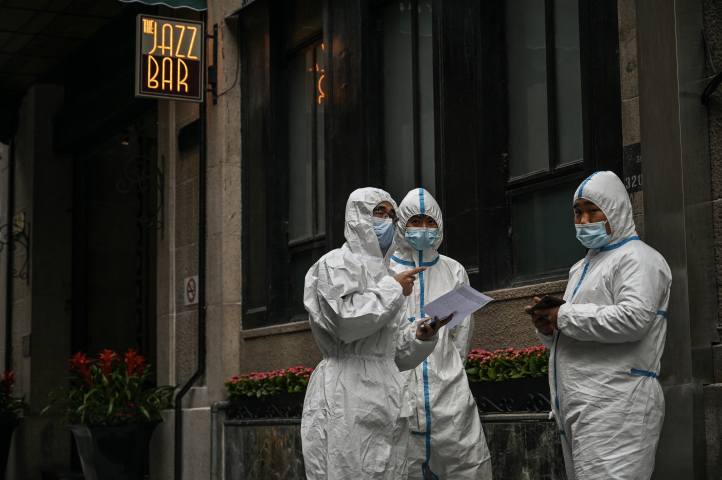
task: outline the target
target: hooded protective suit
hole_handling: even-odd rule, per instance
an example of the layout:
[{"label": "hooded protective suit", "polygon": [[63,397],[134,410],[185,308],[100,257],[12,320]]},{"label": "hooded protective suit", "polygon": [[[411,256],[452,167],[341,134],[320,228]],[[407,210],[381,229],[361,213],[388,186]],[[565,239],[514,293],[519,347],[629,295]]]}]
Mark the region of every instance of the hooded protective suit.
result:
[{"label": "hooded protective suit", "polygon": [[[473,317],[469,316],[453,329],[442,328],[438,334],[439,342],[432,354],[415,369],[404,373],[408,383],[413,408],[410,425],[412,435],[409,441],[409,478],[427,478],[422,468],[426,464],[436,479],[491,479],[491,459],[479,418],[476,404],[472,396],[464,368],[474,327]],[[406,308],[407,324],[426,316],[420,311],[425,305],[469,280],[466,271],[460,263],[436,252],[443,239],[443,218],[438,204],[428,192],[421,188],[408,192],[398,211],[397,241],[400,247],[392,258],[391,267],[397,274],[423,265],[427,270],[419,274]],[[421,251],[414,249],[405,238],[407,220],[418,214],[430,215],[438,224],[438,238],[431,248]]]},{"label": "hooded protective suit", "polygon": [[658,378],[666,333],[666,312],[670,294],[671,272],[663,257],[638,238],[633,221],[631,204],[621,180],[613,172],[597,172],[584,181],[575,193],[574,200],[586,199],[597,205],[608,218],[612,233],[606,246],[588,251],[586,257],[571,268],[563,305],[558,310],[558,330],[549,335],[537,333],[542,342],[551,350],[549,375],[554,413],[559,426],[568,478],[580,480],[645,480],[651,477],[656,449],[664,417],[664,398]]},{"label": "hooded protective suit", "polygon": [[400,370],[413,369],[434,350],[438,335],[425,342],[416,338],[417,325],[406,320],[406,298],[389,268],[390,259],[396,247],[394,241],[383,256],[372,223],[373,209],[384,200],[397,207],[386,191],[373,188],[364,188],[352,192],[346,204],[345,246],[325,255],[308,272],[305,279],[304,304],[309,313],[313,335],[324,357],[310,378],[304,404],[301,431],[306,475],[309,480],[374,479],[398,480],[407,476],[406,453],[409,435],[408,418],[410,414],[409,396]]}]

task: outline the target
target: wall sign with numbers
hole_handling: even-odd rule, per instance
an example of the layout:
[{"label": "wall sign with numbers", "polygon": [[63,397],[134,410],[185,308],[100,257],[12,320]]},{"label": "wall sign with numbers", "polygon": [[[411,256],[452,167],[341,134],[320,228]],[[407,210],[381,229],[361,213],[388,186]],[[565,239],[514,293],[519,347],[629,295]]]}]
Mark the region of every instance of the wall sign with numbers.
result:
[{"label": "wall sign with numbers", "polygon": [[641,148],[640,142],[623,147],[623,170],[624,176],[623,181],[628,193],[632,193],[642,191],[643,187],[642,169]]},{"label": "wall sign with numbers", "polygon": [[146,15],[140,14],[137,18],[136,77],[135,93],[137,97],[181,100],[199,102],[203,102],[205,89],[204,78],[204,49],[205,39],[204,24],[200,22]]}]

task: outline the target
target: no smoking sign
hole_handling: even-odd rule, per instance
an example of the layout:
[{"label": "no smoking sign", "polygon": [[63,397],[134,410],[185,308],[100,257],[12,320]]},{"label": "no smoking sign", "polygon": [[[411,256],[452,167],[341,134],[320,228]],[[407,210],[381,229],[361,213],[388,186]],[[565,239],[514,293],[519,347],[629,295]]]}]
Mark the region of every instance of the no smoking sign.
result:
[{"label": "no smoking sign", "polygon": [[194,275],[196,276],[189,277],[184,280],[183,297],[184,295],[184,305],[187,306],[194,305],[198,303],[198,275]]}]

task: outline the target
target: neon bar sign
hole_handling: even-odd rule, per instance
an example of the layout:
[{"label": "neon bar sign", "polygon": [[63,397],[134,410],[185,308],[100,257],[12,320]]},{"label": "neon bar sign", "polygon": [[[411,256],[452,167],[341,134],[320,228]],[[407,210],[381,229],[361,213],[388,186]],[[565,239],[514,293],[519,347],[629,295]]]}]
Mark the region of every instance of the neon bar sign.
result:
[{"label": "neon bar sign", "polygon": [[136,78],[135,93],[137,97],[180,100],[202,102],[204,98],[204,43],[205,35],[203,23],[148,15],[138,15],[137,22]]}]

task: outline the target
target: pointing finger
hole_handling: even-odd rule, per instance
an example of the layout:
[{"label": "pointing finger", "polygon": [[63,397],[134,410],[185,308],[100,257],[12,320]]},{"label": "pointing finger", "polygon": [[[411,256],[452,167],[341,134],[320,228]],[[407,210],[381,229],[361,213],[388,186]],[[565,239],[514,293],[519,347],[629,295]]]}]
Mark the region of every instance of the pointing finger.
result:
[{"label": "pointing finger", "polygon": [[408,276],[409,275],[415,275],[426,270],[426,267],[420,267],[413,269],[406,272]]}]

